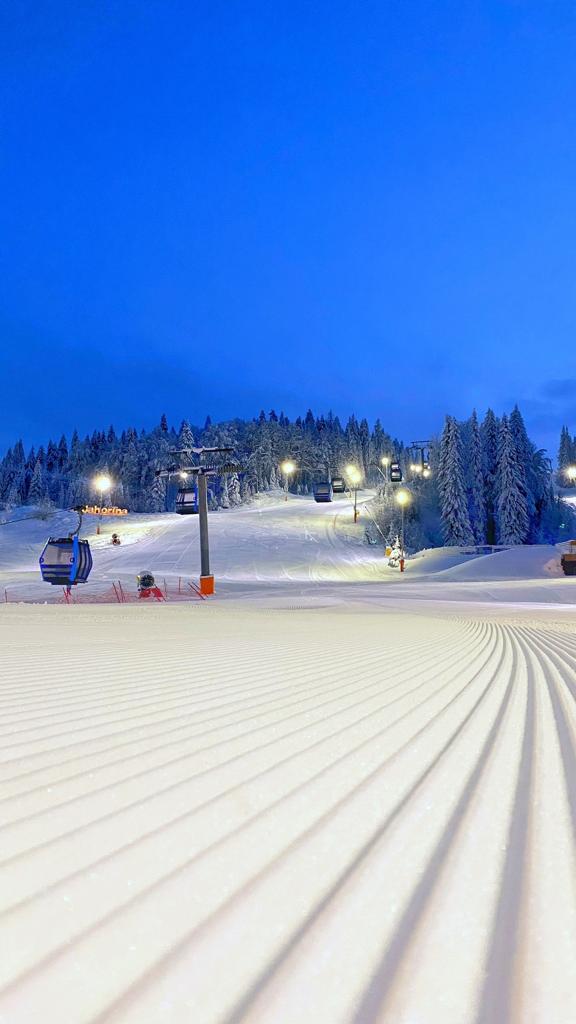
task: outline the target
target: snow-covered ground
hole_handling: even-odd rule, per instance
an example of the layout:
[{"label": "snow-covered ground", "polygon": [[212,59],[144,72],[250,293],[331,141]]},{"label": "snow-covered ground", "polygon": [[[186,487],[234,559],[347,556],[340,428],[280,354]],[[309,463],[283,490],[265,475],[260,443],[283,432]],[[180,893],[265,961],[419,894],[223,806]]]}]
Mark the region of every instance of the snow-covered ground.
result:
[{"label": "snow-covered ground", "polygon": [[[210,516],[217,594],[213,601],[154,605],[53,605],[9,603],[1,607],[0,886],[0,1021],[4,1024],[293,1024],[570,1024],[576,1020],[576,642],[574,580],[556,576],[556,548],[514,549],[474,558],[470,552],[432,551],[410,561],[405,577],[385,567],[381,550],[361,545],[363,527],[351,524],[349,502],[324,506],[298,498]],[[116,526],[125,541],[119,550],[95,537],[95,578],[98,585],[151,568],[159,577],[198,576],[196,517],[132,517]],[[45,595],[34,575],[46,525],[30,520],[0,530],[2,586]]]},{"label": "snow-covered ground", "polygon": [[[519,600],[524,592],[528,601],[572,603],[574,581],[563,577],[560,565],[561,547],[542,545],[500,551],[479,556],[474,549],[441,548],[424,551],[407,560],[405,575],[388,567],[383,544],[369,546],[363,542],[371,493],[358,497],[363,517],[355,526],[352,520],[352,503],[342,495],[330,504],[318,504],[307,498],[265,496],[250,506],[210,514],[211,569],[216,575],[218,599],[240,596],[268,600],[299,594],[339,601],[381,598],[382,583],[394,588],[386,592],[390,601],[409,596],[435,600]],[[179,578],[199,578],[198,516],[164,515],[130,515],[122,519],[103,519],[101,535],[96,535],[97,517],[85,516],[82,536],[89,537],[95,564],[89,583],[76,592],[84,597],[93,589],[119,579],[134,591],[136,574],[146,569],[171,585]],[[61,597],[40,581],[37,560],[48,534],[65,535],[76,521],[75,514],[62,512],[44,521],[32,517],[0,528],[0,587],[6,588],[9,601],[57,599]],[[109,541],[113,531],[121,533],[122,545],[114,548]]]}]

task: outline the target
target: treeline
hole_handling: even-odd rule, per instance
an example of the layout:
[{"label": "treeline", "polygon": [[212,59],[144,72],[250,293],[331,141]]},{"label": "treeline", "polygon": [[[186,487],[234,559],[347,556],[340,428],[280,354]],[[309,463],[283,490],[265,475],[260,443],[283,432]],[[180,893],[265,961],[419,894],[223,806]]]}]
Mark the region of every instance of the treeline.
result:
[{"label": "treeline", "polygon": [[552,484],[552,466],[544,451],[538,448],[530,441],[520,410],[516,406],[510,414],[497,418],[490,409],[480,425],[475,412],[465,423],[458,423],[452,416],[447,417],[436,455],[436,473],[441,520],[445,543],[452,545],[485,544],[512,545],[516,544],[549,542],[557,539],[561,523],[567,511],[555,496]]},{"label": "treeline", "polygon": [[558,455],[558,482],[561,487],[573,486],[576,480],[576,473],[573,472],[576,468],[576,436],[571,435],[567,427],[563,426],[561,431]]},{"label": "treeline", "polygon": [[[441,437],[430,445],[431,478],[426,481],[421,476],[411,479],[408,469],[408,485],[412,499],[406,509],[405,533],[407,551],[433,546],[508,545],[531,543],[553,543],[572,535],[575,527],[571,509],[554,494],[552,466],[545,452],[530,442],[520,410],[516,406],[512,412],[499,418],[489,409],[481,423],[475,412],[464,422],[447,415]],[[391,544],[400,530],[400,514],[393,489],[389,487],[383,490],[374,506],[375,528]],[[374,529],[367,532],[374,543],[377,536]]]},{"label": "treeline", "polygon": [[156,477],[156,470],[175,462],[170,450],[195,446],[233,446],[235,461],[243,468],[241,473],[210,480],[209,501],[212,509],[243,503],[258,493],[275,488],[281,483],[279,465],[286,458],[294,459],[300,469],[291,484],[291,490],[308,494],[314,480],[338,474],[349,461],[359,466],[369,484],[380,479],[377,467],[382,456],[393,452],[401,456],[404,447],[387,434],[378,420],[370,430],[367,420],[351,416],[344,427],[334,415],[315,417],[311,411],[292,422],[282,413],[271,411],[249,421],[239,419],[213,424],[209,417],[202,428],[184,421],[176,431],[163,415],[157,427],[149,431],[130,428],[118,434],[113,426],[81,439],[76,431],[69,440],[65,436],[26,453],[20,440],[9,450],[0,463],[0,503],[6,510],[23,504],[68,507],[93,501],[98,497],[93,481],[99,473],[107,473],[114,483],[108,500],[141,512],[157,512],[173,508],[177,485]]},{"label": "treeline", "polygon": [[[480,424],[475,412],[465,422],[448,415],[441,437],[430,443],[431,476],[426,480],[411,473],[412,453],[385,431],[378,419],[371,430],[366,420],[351,416],[344,426],[336,415],[316,416],[310,411],[292,422],[282,413],[262,413],[252,421],[237,419],[213,424],[209,417],[201,428],[184,420],[177,431],[163,415],[155,428],[147,431],[130,428],[118,434],[113,426],[80,439],[78,433],[26,452],[19,440],[0,461],[0,504],[5,510],[25,504],[66,508],[100,499],[93,482],[98,473],[107,473],[114,483],[106,500],[139,512],[160,512],[173,509],[179,481],[156,477],[156,471],[178,461],[170,452],[195,446],[230,446],[241,472],[209,478],[210,509],[226,508],[249,501],[253,496],[284,484],[279,466],[289,457],[299,468],[290,482],[291,491],[309,494],[315,481],[341,474],[349,462],[359,467],[366,485],[379,489],[379,501],[370,509],[381,531],[392,540],[398,528],[399,512],[392,487],[383,485],[382,456],[398,458],[413,498],[405,515],[409,549],[436,545],[513,544],[555,541],[575,530],[569,508],[554,495],[551,463],[529,439],[519,408],[498,419],[490,409]],[[576,464],[576,441],[565,431],[562,442],[563,465]]]}]

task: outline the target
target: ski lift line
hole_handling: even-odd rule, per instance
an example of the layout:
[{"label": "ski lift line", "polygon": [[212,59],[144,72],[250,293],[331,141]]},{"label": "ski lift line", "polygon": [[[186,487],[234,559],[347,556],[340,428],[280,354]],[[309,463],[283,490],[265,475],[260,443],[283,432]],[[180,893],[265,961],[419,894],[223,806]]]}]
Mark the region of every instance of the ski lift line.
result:
[{"label": "ski lift line", "polygon": [[181,449],[171,449],[170,454],[178,455],[179,454],[189,454],[191,453],[200,455],[207,452],[216,453],[229,453],[235,450],[233,446],[217,446],[215,447],[193,447]]},{"label": "ski lift line", "polygon": [[[36,514],[31,515],[12,520],[7,520],[0,522],[0,526],[4,526],[17,524],[31,520],[41,520],[61,513],[64,510],[56,509],[55,510],[44,513],[40,516]],[[73,511],[77,511],[75,508]]]},{"label": "ski lift line", "polygon": [[159,478],[168,478],[171,476],[185,473],[189,475],[202,476],[225,475],[231,473],[238,473],[243,472],[244,467],[236,464],[229,463],[225,463],[221,465],[201,466],[171,466],[164,469],[155,471],[155,476]]},{"label": "ski lift line", "polygon": [[376,528],[384,541],[387,539],[378,524],[374,518],[367,505],[363,505],[364,510],[370,517]]},{"label": "ski lift line", "polygon": [[[37,515],[30,515],[32,516],[21,517],[20,519],[12,520],[8,520],[0,522],[0,526],[6,526],[21,523],[26,521],[41,518]],[[55,512],[50,512],[45,515],[49,516],[56,514]]]}]

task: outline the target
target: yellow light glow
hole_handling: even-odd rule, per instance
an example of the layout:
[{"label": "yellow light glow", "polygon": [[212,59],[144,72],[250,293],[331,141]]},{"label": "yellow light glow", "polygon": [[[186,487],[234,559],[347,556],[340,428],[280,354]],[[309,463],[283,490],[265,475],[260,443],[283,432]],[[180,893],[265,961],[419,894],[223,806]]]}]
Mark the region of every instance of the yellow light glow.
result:
[{"label": "yellow light glow", "polygon": [[112,485],[112,482],[109,476],[102,474],[97,476],[94,480],[94,485],[96,489],[102,492],[110,489]]},{"label": "yellow light glow", "polygon": [[361,474],[357,467],[353,465],[348,465],[345,470],[347,475],[349,479],[352,484],[356,484],[360,482],[361,478]]},{"label": "yellow light glow", "polygon": [[188,473],[184,471],[179,472],[179,476],[182,480],[186,480],[188,477]]},{"label": "yellow light glow", "polygon": [[381,464],[386,467],[390,464],[390,458],[384,455],[381,459]]},{"label": "yellow light glow", "polygon": [[576,479],[576,466],[572,465],[565,468],[565,473],[569,480],[573,480]]},{"label": "yellow light glow", "polygon": [[280,468],[285,475],[289,475],[295,472],[297,467],[295,463],[290,460],[287,460],[282,463]]},{"label": "yellow light glow", "polygon": [[431,472],[429,468],[425,468],[423,471],[423,477],[427,479],[431,476]]},{"label": "yellow light glow", "polygon": [[407,505],[410,501],[410,495],[408,491],[404,490],[399,490],[396,495],[396,499],[397,503],[401,506]]}]

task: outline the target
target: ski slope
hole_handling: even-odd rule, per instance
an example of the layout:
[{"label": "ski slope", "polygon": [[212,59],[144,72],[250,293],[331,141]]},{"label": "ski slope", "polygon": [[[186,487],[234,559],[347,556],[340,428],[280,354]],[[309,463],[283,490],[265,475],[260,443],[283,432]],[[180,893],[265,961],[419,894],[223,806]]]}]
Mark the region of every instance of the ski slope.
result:
[{"label": "ski slope", "polygon": [[99,1022],[353,1022],[567,1024],[576,1018],[576,878],[573,841],[576,822],[576,645],[572,615],[466,617],[364,609],[271,610],[230,602],[216,605],[102,607],[8,606],[2,609],[1,881],[3,952],[0,962],[0,1021],[18,1024],[40,1021]]},{"label": "ski slope", "polygon": [[[246,599],[280,602],[297,596],[333,603],[379,599],[383,583],[387,585],[389,602],[410,599],[427,601],[508,602],[573,603],[574,581],[562,577],[559,546],[539,545],[479,555],[472,549],[441,548],[421,552],[407,560],[405,575],[388,567],[383,543],[372,547],[364,542],[372,495],[370,491],[359,496],[360,521],[354,525],[351,500],[339,495],[333,503],[319,504],[308,498],[291,496],[287,503],[281,494],[263,497],[249,506],[209,514],[211,561],[219,599],[241,596]],[[76,591],[84,596],[117,580],[134,592],[136,576],[145,569],[173,587],[178,578],[199,578],[199,525],[197,516],[135,515],[102,521],[102,534],[96,535],[97,517],[85,516],[82,534],[90,540],[95,565],[88,585]],[[59,513],[44,521],[30,517],[0,528],[0,584],[11,601],[61,599],[40,581],[38,558],[48,534],[66,535],[77,521],[74,513]],[[115,548],[109,542],[113,531],[121,533],[122,545]]]},{"label": "ski slope", "polygon": [[[412,559],[404,577],[385,568],[381,552],[360,544],[362,525],[351,525],[349,504],[318,506],[302,498],[209,517],[218,591],[215,601],[165,605],[7,604],[0,606],[2,669],[0,680],[0,1024],[365,1024],[572,1024],[576,1018],[576,653],[574,581],[555,576],[556,548],[513,549],[473,558],[471,552],[437,551]],[[123,546],[111,550],[105,534],[94,539],[97,584],[148,568],[174,579],[198,558],[195,517],[132,517],[121,526]],[[47,526],[32,519],[0,532],[1,561],[4,585],[44,595],[33,563]]]},{"label": "ski slope", "polygon": [[[288,503],[280,495],[273,498],[264,497],[249,506],[210,514],[209,523],[212,568],[219,580],[228,582],[369,580],[381,575],[384,564],[381,547],[377,549],[364,545],[365,524],[353,524],[352,503],[344,497],[327,504],[318,504],[312,499],[291,497]],[[127,579],[133,582],[140,571],[150,568],[158,577],[199,576],[199,529],[198,516],[158,515],[130,515],[121,519],[103,519],[101,536],[96,535],[97,517],[85,516],[82,535],[90,540],[94,558],[93,580]],[[4,586],[38,580],[38,558],[48,533],[65,536],[77,521],[75,513],[60,513],[46,520],[30,519],[0,528],[0,581]],[[113,548],[109,539],[113,531],[121,533],[122,546]],[[367,494],[363,504],[373,496]]]}]

